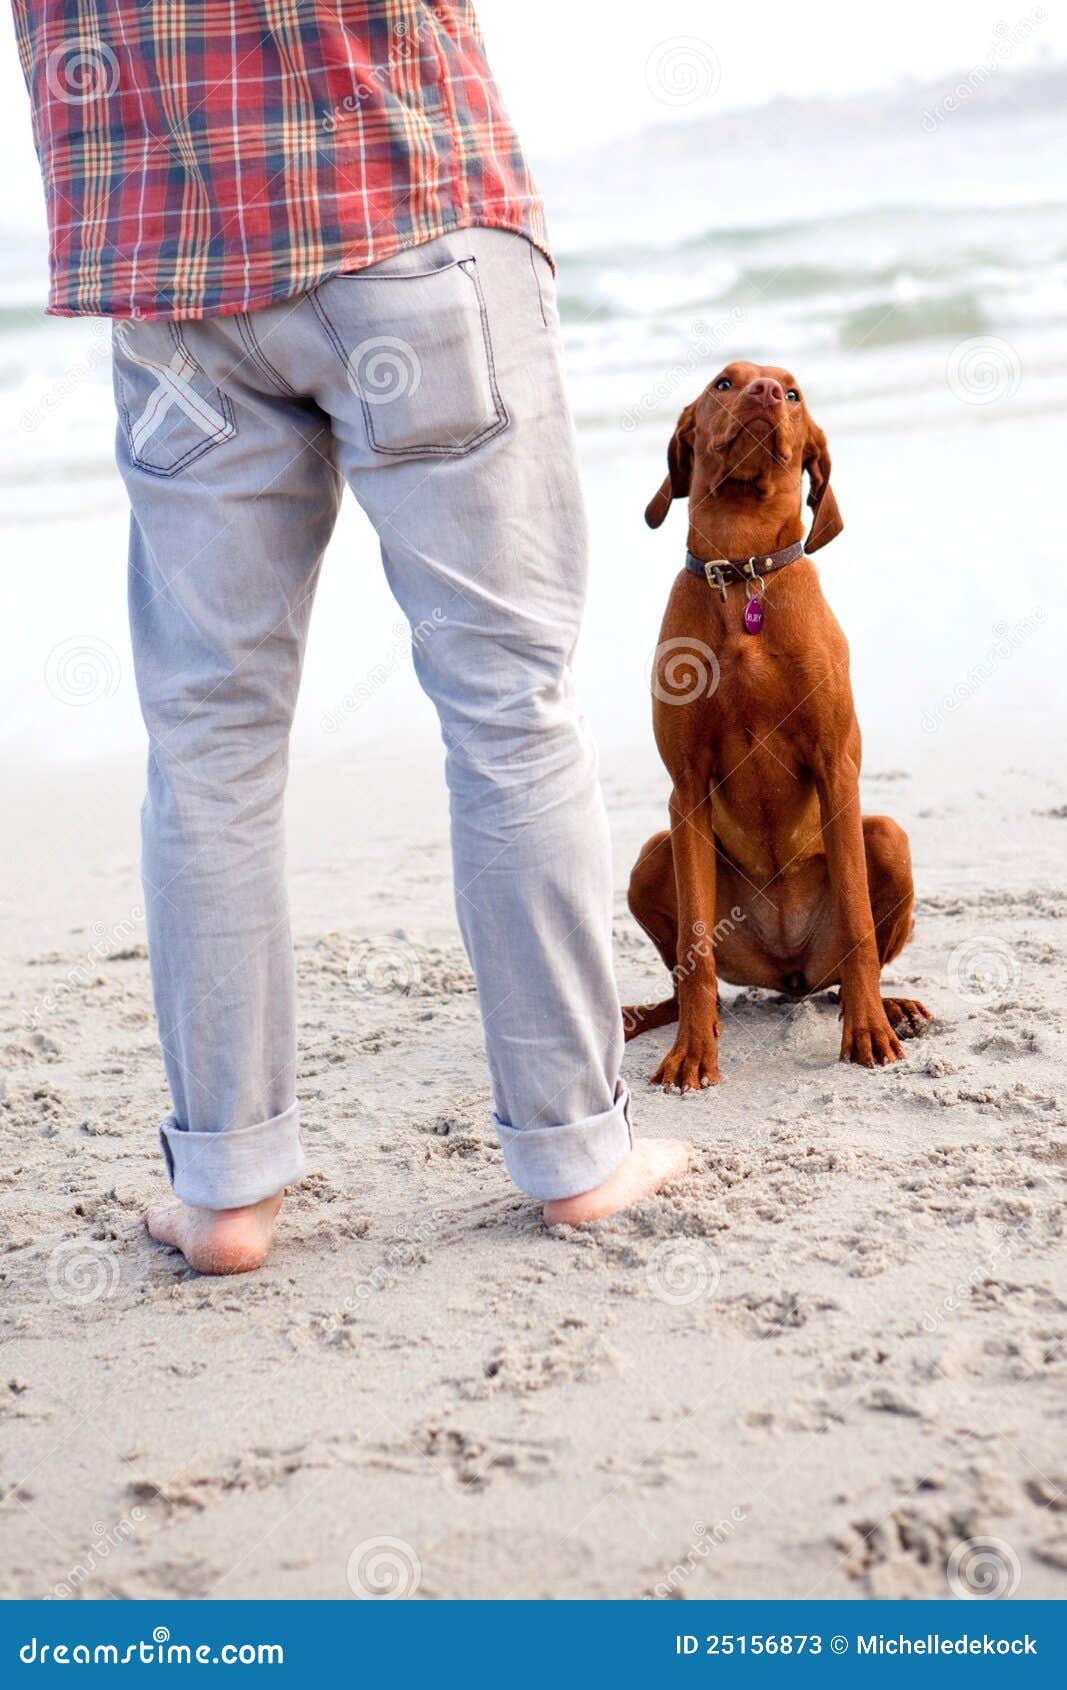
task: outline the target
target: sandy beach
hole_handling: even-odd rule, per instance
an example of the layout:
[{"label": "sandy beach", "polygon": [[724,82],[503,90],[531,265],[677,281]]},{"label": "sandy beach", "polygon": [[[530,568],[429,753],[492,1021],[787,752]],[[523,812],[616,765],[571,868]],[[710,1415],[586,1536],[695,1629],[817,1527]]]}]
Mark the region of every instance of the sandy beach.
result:
[{"label": "sandy beach", "polygon": [[[8,900],[0,975],[3,1274],[3,1595],[24,1597],[344,1597],[395,1588],[418,1597],[939,1597],[957,1544],[991,1536],[992,1576],[1021,1597],[1063,1596],[1067,1291],[1063,1268],[1064,781],[1047,770],[1006,769],[923,782],[904,767],[870,772],[865,807],[893,813],[910,829],[920,892],[916,937],[889,976],[925,999],[937,1020],[903,1065],[874,1074],[838,1065],[836,1005],[727,991],[721,1087],[685,1101],[644,1087],[669,1033],[649,1034],[626,1052],[643,1134],[687,1133],[699,1147],[692,1173],[663,1198],[576,1234],[544,1231],[537,1207],[513,1191],[491,1135],[475,995],[452,915],[442,780],[430,751],[400,789],[384,759],[296,768],[290,809],[294,922],[301,979],[302,1105],[311,1172],[287,1202],[276,1250],[262,1273],[227,1283],[199,1278],[142,1233],[141,1209],[164,1188],[152,1127],[167,1107],[153,1023],[136,872],[136,768],[63,784],[13,787],[16,898]],[[660,967],[624,909],[625,871],[662,811],[665,783],[647,747],[603,769],[617,852],[619,982],[625,997],[657,994]],[[99,919],[84,925],[87,886]]]},{"label": "sandy beach", "polygon": [[[665,978],[623,895],[637,848],[666,821],[667,780],[652,747],[647,677],[663,606],[685,542],[680,511],[654,536],[641,523],[679,411],[731,356],[790,366],[830,440],[845,534],[817,557],[823,587],[846,632],[865,753],[863,804],[909,830],[918,892],[915,939],[884,977],[936,1017],[899,1066],[872,1073],[839,1065],[837,1004],[725,990],[720,1087],[685,1099],[647,1090],[671,1030],[631,1043],[624,1059],[639,1133],[694,1141],[692,1171],[664,1196],[581,1232],[550,1231],[508,1180],[493,1134],[476,994],[453,915],[442,757],[370,528],[347,500],[319,588],[293,742],[289,868],[300,987],[300,1099],[310,1173],[288,1197],[268,1266],[234,1281],[201,1279],[144,1234],[142,1211],[167,1193],[155,1132],[168,1107],[152,1005],[138,869],[143,744],[125,622],[126,507],[115,468],[108,326],[42,317],[46,257],[39,217],[0,216],[0,412],[8,610],[0,629],[0,1592],[2,1597],[867,1598],[1067,1595],[1067,1281],[1063,1235],[1067,1118],[1067,786],[1062,632],[1067,595],[1055,501],[1067,445],[1062,158],[1067,73],[1018,27],[1010,65],[998,37],[963,99],[940,81],[693,114],[545,164],[566,348],[592,532],[590,596],[575,678],[598,741],[615,850],[616,962],[623,1001],[661,997]],[[614,103],[644,81],[659,14],[642,23]],[[762,74],[765,28],[756,18],[750,55]]]}]

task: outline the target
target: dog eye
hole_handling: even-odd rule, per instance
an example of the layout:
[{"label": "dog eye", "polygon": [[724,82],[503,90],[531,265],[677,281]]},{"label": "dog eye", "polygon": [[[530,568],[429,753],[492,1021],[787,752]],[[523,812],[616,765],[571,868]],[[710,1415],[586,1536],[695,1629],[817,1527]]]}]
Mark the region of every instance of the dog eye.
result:
[{"label": "dog eye", "polygon": [[786,392],[786,398],[792,402],[798,403],[800,399],[799,391],[795,388],[789,388]]},{"label": "dog eye", "polygon": [[716,390],[721,391],[725,391],[731,389],[732,383],[729,378],[723,377],[716,381],[715,386]]}]

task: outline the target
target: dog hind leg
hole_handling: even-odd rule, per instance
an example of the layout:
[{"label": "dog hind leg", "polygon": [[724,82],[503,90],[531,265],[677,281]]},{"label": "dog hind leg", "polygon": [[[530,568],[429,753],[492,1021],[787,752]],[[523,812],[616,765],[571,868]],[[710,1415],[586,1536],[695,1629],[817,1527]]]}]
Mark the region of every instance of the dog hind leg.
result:
[{"label": "dog hind leg", "polygon": [[[869,889],[880,963],[883,967],[898,956],[911,937],[913,929],[914,892],[909,843],[906,833],[894,820],[884,816],[863,817],[863,827]],[[894,996],[883,998],[886,1015],[899,1038],[916,1037],[931,1019],[930,1013],[919,1000]]]},{"label": "dog hind leg", "polygon": [[[650,838],[640,852],[631,875],[628,892],[628,905],[635,919],[652,941],[669,973],[673,975],[676,963],[677,937],[677,908],[674,866],[669,829]],[[653,1004],[624,1006],[623,1011],[624,1036],[627,1042],[645,1032],[677,1021],[679,1010],[676,990],[669,998]]]}]

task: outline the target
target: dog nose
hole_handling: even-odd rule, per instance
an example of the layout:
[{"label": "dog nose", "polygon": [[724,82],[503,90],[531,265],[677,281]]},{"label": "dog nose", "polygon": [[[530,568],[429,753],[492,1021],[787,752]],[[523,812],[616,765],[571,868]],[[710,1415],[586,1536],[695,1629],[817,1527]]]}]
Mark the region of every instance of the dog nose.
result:
[{"label": "dog nose", "polygon": [[761,377],[753,380],[749,385],[746,391],[747,396],[757,401],[761,404],[769,406],[783,402],[784,398],[783,390],[779,382],[772,378]]}]

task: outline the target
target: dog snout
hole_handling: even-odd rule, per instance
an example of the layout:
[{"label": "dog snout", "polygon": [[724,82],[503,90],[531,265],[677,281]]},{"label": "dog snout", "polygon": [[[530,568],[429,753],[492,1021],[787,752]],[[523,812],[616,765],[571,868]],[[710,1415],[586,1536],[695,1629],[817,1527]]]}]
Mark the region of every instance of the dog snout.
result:
[{"label": "dog snout", "polygon": [[745,397],[763,406],[771,407],[784,402],[784,393],[779,381],[768,377],[758,377],[749,384],[745,391]]}]

